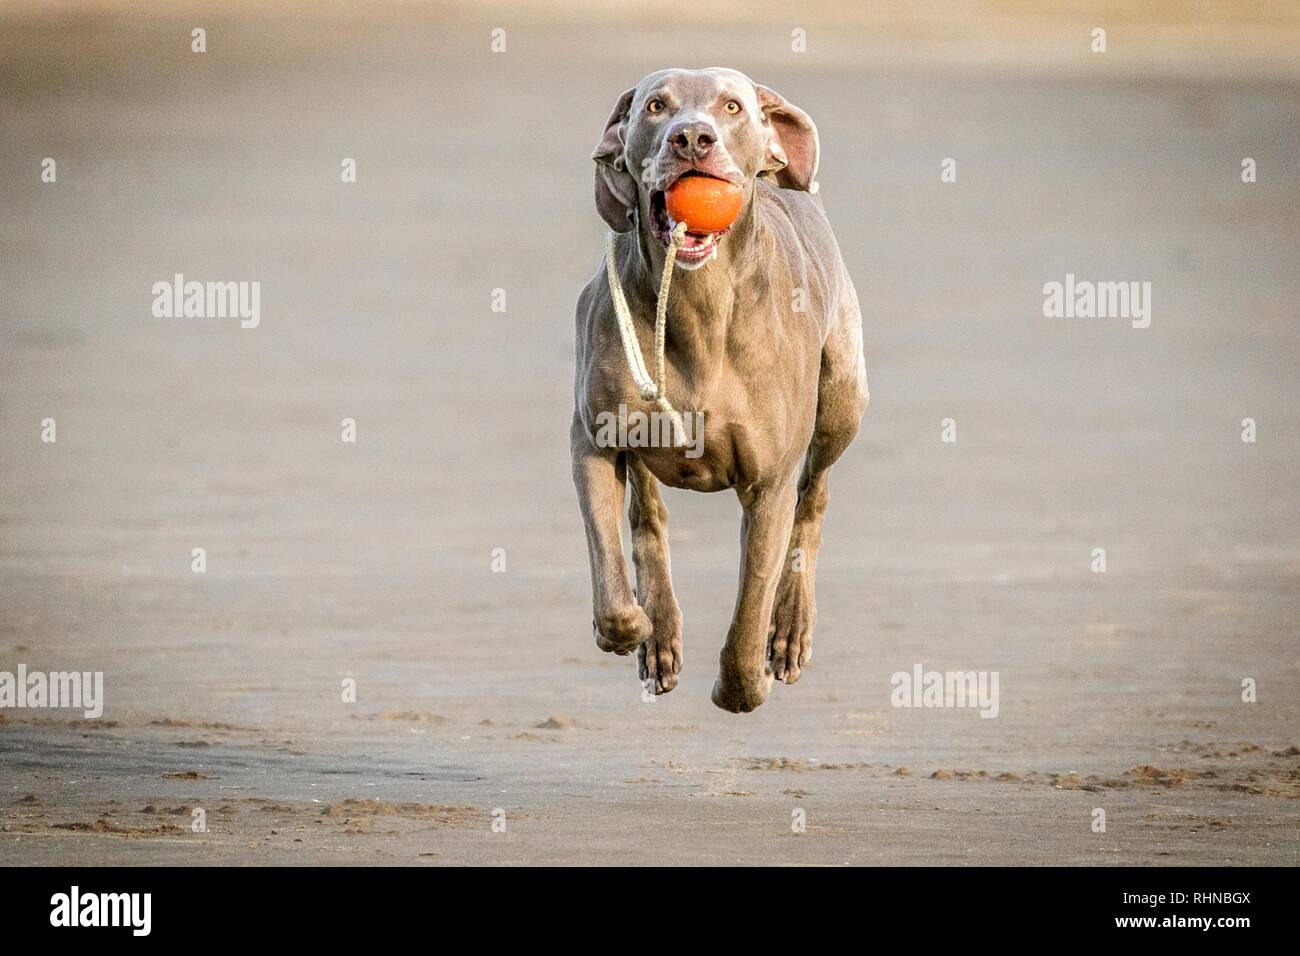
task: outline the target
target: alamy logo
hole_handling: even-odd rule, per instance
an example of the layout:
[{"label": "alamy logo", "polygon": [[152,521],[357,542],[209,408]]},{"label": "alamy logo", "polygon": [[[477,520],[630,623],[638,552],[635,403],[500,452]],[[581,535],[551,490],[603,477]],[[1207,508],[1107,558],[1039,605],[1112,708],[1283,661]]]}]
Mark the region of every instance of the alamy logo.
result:
[{"label": "alamy logo", "polygon": [[619,404],[617,412],[601,411],[596,416],[597,429],[594,440],[597,447],[613,449],[660,448],[686,447],[685,457],[689,459],[699,458],[703,455],[704,432],[704,412],[687,413],[681,416],[683,434],[679,436],[670,415],[660,411],[644,412],[639,410],[629,411],[626,404]]},{"label": "alamy logo", "polygon": [[1043,286],[1043,315],[1049,318],[1131,318],[1133,328],[1145,329],[1151,324],[1151,281],[1094,282],[1087,280],[1076,280],[1074,273],[1066,273],[1065,283],[1050,281]]},{"label": "alamy logo", "polygon": [[151,291],[153,295],[152,313],[155,318],[240,318],[241,329],[257,328],[260,323],[260,281],[197,282],[185,280],[183,274],[175,274],[171,282],[164,281],[154,282]]},{"label": "alamy logo", "polygon": [[78,886],[72,885],[70,893],[55,893],[51,898],[50,925],[56,927],[131,927],[135,936],[149,936],[151,929],[151,893],[81,893]]},{"label": "alamy logo", "polygon": [[104,711],[103,672],[28,672],[25,664],[18,664],[17,673],[0,670],[0,708],[81,708],[86,719],[98,719]]},{"label": "alamy logo", "polygon": [[897,708],[979,708],[981,718],[995,718],[999,712],[999,672],[975,671],[953,672],[925,671],[918,662],[911,673],[901,671],[893,673],[890,682],[894,689],[891,694],[891,704]]}]

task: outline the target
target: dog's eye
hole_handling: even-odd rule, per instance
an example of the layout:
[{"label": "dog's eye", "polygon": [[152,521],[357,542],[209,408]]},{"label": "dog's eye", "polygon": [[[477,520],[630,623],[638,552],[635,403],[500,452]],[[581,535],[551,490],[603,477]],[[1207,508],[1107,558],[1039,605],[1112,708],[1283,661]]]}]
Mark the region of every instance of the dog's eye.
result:
[{"label": "dog's eye", "polygon": [[662,100],[656,98],[648,101],[646,105],[646,110],[654,115],[663,111],[665,107],[665,105]]},{"label": "dog's eye", "polygon": [[729,100],[724,107],[725,111],[730,114],[739,114],[742,110],[742,108],[738,101],[734,100]]}]

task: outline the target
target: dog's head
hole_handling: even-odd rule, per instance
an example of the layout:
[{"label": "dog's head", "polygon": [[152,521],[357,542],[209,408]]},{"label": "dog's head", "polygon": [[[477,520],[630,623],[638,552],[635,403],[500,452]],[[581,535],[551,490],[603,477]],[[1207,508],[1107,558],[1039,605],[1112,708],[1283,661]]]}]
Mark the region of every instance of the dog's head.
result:
[{"label": "dog's head", "polygon": [[[761,175],[772,177],[780,187],[814,191],[819,149],[816,128],[811,119],[772,90],[756,84],[737,71],[718,67],[701,70],[664,70],[649,75],[619,97],[592,158],[596,161],[595,196],[598,213],[616,232],[626,232],[638,224],[648,241],[667,245],[673,225],[665,207],[665,191],[683,175],[709,175],[744,188],[743,218],[753,197],[755,179]],[[685,268],[698,268],[714,257],[729,230],[711,234],[687,233],[676,262]]]}]

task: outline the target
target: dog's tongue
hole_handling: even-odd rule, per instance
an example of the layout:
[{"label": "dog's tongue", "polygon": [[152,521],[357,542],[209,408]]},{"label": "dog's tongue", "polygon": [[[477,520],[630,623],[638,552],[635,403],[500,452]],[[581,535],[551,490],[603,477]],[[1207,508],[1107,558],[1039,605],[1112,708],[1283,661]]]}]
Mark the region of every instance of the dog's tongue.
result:
[{"label": "dog's tongue", "polygon": [[711,234],[705,233],[695,233],[687,231],[681,244],[681,248],[686,249],[698,248],[707,245],[711,239]]}]

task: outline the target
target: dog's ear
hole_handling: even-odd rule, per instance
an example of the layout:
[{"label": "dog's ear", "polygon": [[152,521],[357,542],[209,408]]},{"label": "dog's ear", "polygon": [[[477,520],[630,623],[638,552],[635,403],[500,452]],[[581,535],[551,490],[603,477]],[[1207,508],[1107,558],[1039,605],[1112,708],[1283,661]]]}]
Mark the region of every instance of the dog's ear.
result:
[{"label": "dog's ear", "polygon": [[755,88],[765,124],[770,128],[766,154],[762,171],[773,176],[781,187],[816,192],[815,178],[819,160],[819,144],[816,126],[808,115],[769,88],[756,84]]},{"label": "dog's ear", "polygon": [[606,124],[602,138],[591,157],[596,162],[595,185],[595,204],[600,215],[615,232],[628,232],[632,227],[631,217],[637,203],[635,178],[627,169],[623,137],[627,118],[635,92],[634,88],[626,91],[620,96]]}]

